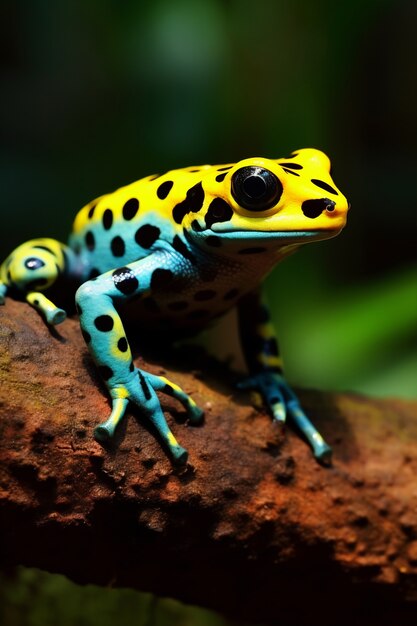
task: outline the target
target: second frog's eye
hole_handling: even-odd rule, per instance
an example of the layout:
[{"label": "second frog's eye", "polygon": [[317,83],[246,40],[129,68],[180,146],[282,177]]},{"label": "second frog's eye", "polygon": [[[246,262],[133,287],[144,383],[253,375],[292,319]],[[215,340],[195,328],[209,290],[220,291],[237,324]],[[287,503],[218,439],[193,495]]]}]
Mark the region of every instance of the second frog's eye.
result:
[{"label": "second frog's eye", "polygon": [[242,207],[251,211],[264,211],[277,204],[281,196],[283,189],[282,185],[278,178],[270,171],[264,168],[256,166],[247,166],[239,169],[233,174],[231,183],[232,195],[236,202]]}]

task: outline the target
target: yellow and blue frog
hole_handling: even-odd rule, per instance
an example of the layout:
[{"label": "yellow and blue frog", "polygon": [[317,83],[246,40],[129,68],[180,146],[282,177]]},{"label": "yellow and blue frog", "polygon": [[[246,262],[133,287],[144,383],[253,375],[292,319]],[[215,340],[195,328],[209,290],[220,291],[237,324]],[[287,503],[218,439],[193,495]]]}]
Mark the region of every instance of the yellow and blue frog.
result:
[{"label": "yellow and blue frog", "polygon": [[147,177],[94,200],[77,213],[68,246],[49,238],[33,239],[13,251],[0,267],[0,303],[4,303],[6,294],[17,295],[42,313],[48,324],[55,325],[65,321],[66,312],[48,299],[44,293],[56,282],[71,279],[79,282],[76,303],[82,334],[112,398],[112,410],[108,419],[94,429],[95,438],[102,443],[111,439],[130,402],[138,405],[156,429],[175,461],[185,463],[188,452],[177,442],[164,417],[156,391],[171,395],[184,405],[191,423],[201,422],[204,413],[179,386],[163,377],[153,375],[135,366],[120,314],[121,307],[127,302],[132,307],[143,334],[168,332],[174,338],[184,331],[196,332],[233,307],[237,307],[242,345],[250,374],[241,386],[259,391],[275,420],[283,423],[288,416],[308,440],[317,459],[326,463],[331,458],[331,449],[304,413],[296,396],[284,378],[276,337],[260,288],[263,279],[274,266],[304,243],[326,239],[337,235],[345,225],[349,205],[330,177],[330,160],[323,152],[313,149],[302,149],[283,159],[251,158],[232,164],[185,168]]}]

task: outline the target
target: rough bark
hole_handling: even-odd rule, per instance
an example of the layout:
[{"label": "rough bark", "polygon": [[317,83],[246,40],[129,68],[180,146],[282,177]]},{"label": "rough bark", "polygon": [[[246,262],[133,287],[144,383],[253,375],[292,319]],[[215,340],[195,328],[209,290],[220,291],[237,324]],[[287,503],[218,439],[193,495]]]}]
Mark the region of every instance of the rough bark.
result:
[{"label": "rough bark", "polygon": [[108,397],[97,376],[79,332],[76,318],[67,320],[57,331],[50,331],[35,312],[23,303],[8,301],[0,310],[0,542],[3,565],[23,564],[65,574],[79,582],[130,586],[205,606],[244,620],[290,624],[344,624],[361,615],[365,623],[412,623],[417,600],[417,403],[394,400],[376,400],[357,395],[299,391],[304,407],[334,449],[334,465],[328,469],[316,464],[306,444],[288,427],[285,437],[264,411],[252,408],[249,397],[235,390],[233,377],[226,367],[194,351],[171,351],[169,358],[136,362],[156,374],[163,373],[183,386],[207,412],[202,427],[187,427],[182,409],[172,398],[161,397],[168,420],[181,443],[190,451],[190,461],[184,469],[174,467],[136,410],[131,409],[112,448],[104,449],[92,439],[92,428],[109,415]]}]

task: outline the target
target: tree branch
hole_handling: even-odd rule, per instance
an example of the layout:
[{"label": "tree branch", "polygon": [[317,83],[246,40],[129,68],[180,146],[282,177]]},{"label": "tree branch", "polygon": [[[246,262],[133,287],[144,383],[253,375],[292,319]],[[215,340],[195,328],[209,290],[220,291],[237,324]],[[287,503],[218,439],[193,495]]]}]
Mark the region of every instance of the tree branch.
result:
[{"label": "tree branch", "polygon": [[23,564],[65,574],[78,582],[129,586],[212,608],[242,619],[269,622],[324,624],[345,623],[371,599],[376,616],[412,616],[417,596],[417,404],[398,400],[374,400],[354,394],[327,394],[314,391],[300,392],[304,407],[334,449],[333,468],[317,466],[306,444],[288,427],[285,438],[264,412],[253,409],[247,396],[234,390],[232,376],[223,366],[198,353],[181,351],[173,355],[174,367],[167,358],[141,365],[156,374],[164,373],[185,388],[206,411],[206,421],[202,427],[187,427],[181,407],[165,396],[161,399],[175,434],[190,454],[188,467],[176,469],[133,407],[121,426],[115,446],[105,450],[91,438],[94,426],[109,415],[109,402],[85,348],[76,320],[67,320],[57,331],[50,331],[35,312],[23,304],[9,300],[0,310],[0,511],[0,542],[3,565]]}]

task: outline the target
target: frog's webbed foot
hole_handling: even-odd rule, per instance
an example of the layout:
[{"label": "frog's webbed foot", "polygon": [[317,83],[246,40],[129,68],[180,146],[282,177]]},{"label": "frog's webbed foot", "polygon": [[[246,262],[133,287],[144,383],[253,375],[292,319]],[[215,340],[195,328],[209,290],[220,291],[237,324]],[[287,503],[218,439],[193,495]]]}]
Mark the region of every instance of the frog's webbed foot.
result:
[{"label": "frog's webbed foot", "polygon": [[186,463],[189,454],[176,440],[167,423],[155,391],[160,391],[174,397],[180,401],[186,410],[191,423],[195,424],[201,422],[204,413],[196,404],[179,386],[163,377],[156,376],[135,368],[129,383],[112,388],[110,392],[112,399],[112,412],[107,420],[95,428],[94,433],[96,440],[102,443],[109,441],[113,436],[117,426],[123,417],[129,401],[139,406],[156,430],[175,462],[182,464]]},{"label": "frog's webbed foot", "polygon": [[301,407],[297,397],[282,375],[272,372],[264,371],[250,377],[238,384],[239,388],[251,390],[259,392],[275,420],[280,423],[285,423],[287,416],[292,421],[305,437],[311,446],[315,457],[320,462],[326,464],[331,464],[332,450],[308,418]]}]

